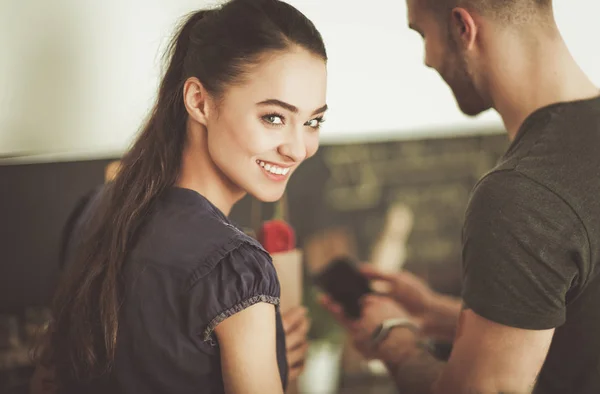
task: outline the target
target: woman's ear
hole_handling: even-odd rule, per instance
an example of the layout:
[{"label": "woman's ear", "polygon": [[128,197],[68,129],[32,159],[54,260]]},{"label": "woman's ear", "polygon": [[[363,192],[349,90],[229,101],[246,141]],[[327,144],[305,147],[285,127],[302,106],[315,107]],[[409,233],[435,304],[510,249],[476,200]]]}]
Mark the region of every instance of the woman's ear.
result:
[{"label": "woman's ear", "polygon": [[210,101],[208,93],[200,81],[195,77],[191,77],[186,80],[184,85],[183,96],[185,106],[190,118],[207,127],[207,122],[209,114]]}]

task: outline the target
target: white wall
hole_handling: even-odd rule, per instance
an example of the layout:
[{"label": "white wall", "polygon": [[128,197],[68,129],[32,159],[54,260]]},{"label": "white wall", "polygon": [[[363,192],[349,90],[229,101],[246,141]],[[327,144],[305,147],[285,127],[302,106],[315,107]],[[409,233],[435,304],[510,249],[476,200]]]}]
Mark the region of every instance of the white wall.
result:
[{"label": "white wall", "polygon": [[[153,100],[160,72],[160,55],[178,17],[209,2],[200,0],[0,0],[0,155],[53,153],[57,156],[80,155],[91,152],[96,156],[124,150],[131,141]],[[329,54],[329,88],[328,101],[331,109],[322,134],[324,142],[384,138],[412,138],[436,134],[456,134],[500,129],[498,116],[491,112],[473,120],[461,115],[449,90],[435,72],[422,66],[423,53],[421,39],[406,27],[405,0],[372,0],[367,3],[355,0],[290,0],[313,20],[324,36]],[[600,55],[594,42],[600,35],[600,26],[596,21],[600,11],[598,0],[555,0],[557,20],[574,55],[586,72],[600,86]]]}]

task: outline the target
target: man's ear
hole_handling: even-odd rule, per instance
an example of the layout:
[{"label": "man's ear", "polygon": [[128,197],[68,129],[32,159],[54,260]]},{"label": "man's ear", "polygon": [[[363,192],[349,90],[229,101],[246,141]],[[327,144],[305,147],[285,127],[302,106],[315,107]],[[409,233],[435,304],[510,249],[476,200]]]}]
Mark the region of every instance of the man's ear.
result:
[{"label": "man's ear", "polygon": [[199,80],[195,77],[191,77],[186,80],[184,85],[183,94],[184,103],[189,116],[193,120],[206,126],[210,109],[210,98],[207,91]]},{"label": "man's ear", "polygon": [[457,38],[463,49],[468,50],[472,49],[475,44],[476,37],[478,33],[478,29],[473,17],[469,11],[463,8],[457,7],[452,10],[451,27],[456,38]]}]

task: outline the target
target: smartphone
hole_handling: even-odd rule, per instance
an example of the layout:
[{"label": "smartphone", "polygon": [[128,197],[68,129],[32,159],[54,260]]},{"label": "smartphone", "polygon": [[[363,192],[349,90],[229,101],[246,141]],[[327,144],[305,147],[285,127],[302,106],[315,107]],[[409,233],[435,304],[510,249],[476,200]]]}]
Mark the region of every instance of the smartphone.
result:
[{"label": "smartphone", "polygon": [[315,281],[317,285],[335,301],[341,305],[346,316],[351,319],[355,320],[359,318],[361,313],[360,300],[363,296],[372,292],[368,279],[366,278],[358,271],[356,263],[352,259],[345,257],[341,257],[333,260],[320,272],[315,277]]}]

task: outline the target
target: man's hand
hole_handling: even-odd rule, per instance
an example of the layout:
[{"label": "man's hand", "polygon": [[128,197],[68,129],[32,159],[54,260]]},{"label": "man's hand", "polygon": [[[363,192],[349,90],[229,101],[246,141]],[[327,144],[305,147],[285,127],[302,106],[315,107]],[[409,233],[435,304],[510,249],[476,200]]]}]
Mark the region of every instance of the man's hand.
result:
[{"label": "man's hand", "polygon": [[306,315],[306,309],[302,307],[297,307],[291,309],[282,315],[282,319],[286,338],[286,351],[289,370],[289,380],[293,381],[300,375],[303,370],[305,361],[306,353],[308,348],[307,335],[310,326],[310,322]]},{"label": "man's hand", "polygon": [[405,271],[390,273],[384,273],[374,268],[368,264],[363,264],[360,268],[361,273],[370,280],[375,281],[381,281],[386,283],[389,290],[389,296],[393,298],[402,305],[407,312],[416,317],[421,317],[430,309],[436,295],[430,288],[426,282],[409,272]]},{"label": "man's hand", "polygon": [[457,298],[446,296],[433,291],[425,281],[407,271],[403,271],[395,273],[383,273],[365,264],[360,269],[364,276],[371,280],[384,282],[389,290],[388,295],[394,299],[420,323],[423,335],[438,340],[452,342],[454,338],[461,308],[461,300]]},{"label": "man's hand", "polygon": [[408,317],[408,313],[394,300],[388,297],[382,296],[370,295],[363,298],[362,305],[361,315],[360,319],[354,320],[348,319],[345,315],[341,306],[333,301],[327,295],[322,295],[319,301],[348,332],[352,339],[356,348],[368,359],[380,359],[386,361],[391,357],[395,358],[404,353],[402,347],[413,348],[416,342],[414,334],[407,332],[408,336],[403,343],[396,343],[391,353],[389,347],[384,346],[385,342],[376,348],[373,348],[370,341],[373,333],[378,326],[387,319]]}]

